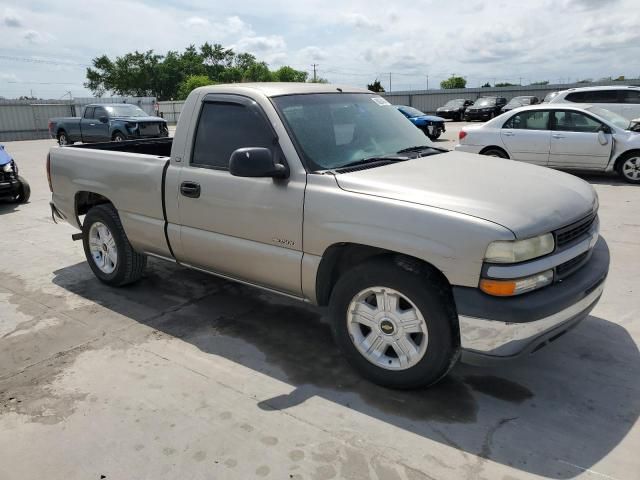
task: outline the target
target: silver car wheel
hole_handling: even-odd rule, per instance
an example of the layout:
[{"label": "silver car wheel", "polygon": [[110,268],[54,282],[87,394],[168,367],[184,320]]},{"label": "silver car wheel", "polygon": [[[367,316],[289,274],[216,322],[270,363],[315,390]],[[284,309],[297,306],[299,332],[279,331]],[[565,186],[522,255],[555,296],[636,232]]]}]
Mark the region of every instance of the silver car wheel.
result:
[{"label": "silver car wheel", "polygon": [[68,144],[68,141],[65,133],[61,133],[58,138],[59,144],[60,146],[64,146]]},{"label": "silver car wheel", "polygon": [[622,172],[625,177],[631,180],[637,181],[640,180],[640,157],[635,156],[633,157],[627,158],[624,162],[622,166]]},{"label": "silver car wheel", "polygon": [[100,222],[95,222],[90,227],[88,236],[89,242],[89,248],[92,257],[96,265],[103,273],[108,274],[113,273],[117,266],[118,256],[116,244],[112,234],[106,225]]},{"label": "silver car wheel", "polygon": [[377,286],[365,289],[355,295],[348,307],[347,318],[347,327],[353,344],[363,357],[376,366],[390,370],[406,370],[417,364],[425,355],[428,342],[427,324],[421,312],[412,301],[398,291],[384,287]]}]

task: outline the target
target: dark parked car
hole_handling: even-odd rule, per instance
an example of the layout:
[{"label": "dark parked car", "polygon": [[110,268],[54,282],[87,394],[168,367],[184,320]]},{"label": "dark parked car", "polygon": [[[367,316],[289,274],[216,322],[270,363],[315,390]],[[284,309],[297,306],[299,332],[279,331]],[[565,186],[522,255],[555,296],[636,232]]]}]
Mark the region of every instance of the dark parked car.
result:
[{"label": "dark parked car", "polygon": [[507,104],[506,98],[502,97],[481,97],[476,100],[473,105],[468,107],[465,112],[464,117],[465,121],[480,120],[487,120],[493,118],[501,113],[501,108]]},{"label": "dark parked car", "polygon": [[467,107],[472,105],[475,103],[469,99],[455,99],[447,102],[444,106],[440,107],[436,110],[437,115],[444,118],[451,119],[458,121],[463,121],[464,113]]},{"label": "dark parked car", "polygon": [[559,94],[559,91],[554,91],[552,92],[551,92],[546,95],[541,103],[548,103]]},{"label": "dark parked car", "polygon": [[26,203],[30,196],[30,187],[27,181],[22,177],[18,175],[18,167],[15,161],[4,148],[0,143],[0,199],[20,203]]},{"label": "dark parked car", "polygon": [[441,133],[445,131],[445,119],[441,117],[437,116],[428,115],[419,110],[409,106],[396,106],[397,109],[405,116],[417,127],[425,133],[431,140],[435,140],[440,137]]},{"label": "dark parked car", "polygon": [[60,145],[68,145],[80,141],[86,143],[97,142],[122,141],[130,139],[168,137],[167,121],[159,117],[150,116],[140,108],[130,104],[93,104],[85,107],[82,117],[68,117],[54,118],[49,121],[49,130],[51,137],[57,139]]},{"label": "dark parked car", "polygon": [[503,113],[522,106],[534,105],[540,103],[538,97],[534,96],[518,96],[511,99],[501,110]]}]

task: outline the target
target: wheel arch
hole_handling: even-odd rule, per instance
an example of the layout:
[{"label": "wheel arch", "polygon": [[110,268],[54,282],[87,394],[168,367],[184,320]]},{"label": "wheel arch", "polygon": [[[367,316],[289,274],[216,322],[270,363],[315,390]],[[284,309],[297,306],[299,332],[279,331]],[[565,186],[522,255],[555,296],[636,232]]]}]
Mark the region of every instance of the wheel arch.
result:
[{"label": "wheel arch", "polygon": [[113,140],[118,133],[122,135],[126,141],[126,134],[122,131],[120,127],[118,127],[114,129],[111,134],[111,140]]},{"label": "wheel arch", "polygon": [[482,155],[486,152],[493,149],[502,151],[506,156],[507,159],[510,159],[509,153],[502,147],[497,145],[492,145],[485,147],[478,153]]},{"label": "wheel arch", "polygon": [[75,207],[75,213],[78,225],[81,225],[79,217],[87,214],[90,209],[98,205],[107,204],[113,204],[110,199],[100,194],[89,191],[77,191],[75,197],[74,203]]},{"label": "wheel arch", "polygon": [[618,172],[620,167],[621,162],[625,160],[629,155],[640,155],[640,149],[635,148],[637,149],[633,149],[627,150],[621,153],[615,158],[614,162],[613,171]]},{"label": "wheel arch", "polygon": [[387,258],[402,268],[410,271],[419,272],[434,279],[444,287],[453,302],[453,297],[451,284],[443,272],[432,264],[422,259],[391,250],[357,243],[337,243],[328,247],[323,254],[317,270],[315,286],[317,304],[323,306],[328,305],[333,288],[341,275],[353,267],[374,258]]}]

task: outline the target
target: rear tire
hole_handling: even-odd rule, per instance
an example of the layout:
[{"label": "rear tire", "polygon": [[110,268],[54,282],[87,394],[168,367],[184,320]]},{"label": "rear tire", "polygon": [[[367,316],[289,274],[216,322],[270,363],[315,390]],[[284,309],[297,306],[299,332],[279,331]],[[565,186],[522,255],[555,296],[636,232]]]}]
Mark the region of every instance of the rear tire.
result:
[{"label": "rear tire", "polygon": [[70,141],[66,131],[62,130],[60,130],[57,135],[57,140],[59,145],[62,146],[71,145],[75,142]]},{"label": "rear tire", "polygon": [[112,139],[115,142],[121,142],[126,140],[125,135],[120,132],[115,132]]},{"label": "rear tire", "polygon": [[500,158],[509,159],[509,157],[507,153],[503,150],[498,148],[490,148],[481,152],[481,155],[491,156]]},{"label": "rear tire", "polygon": [[87,213],[83,226],[83,244],[87,260],[92,271],[100,281],[111,286],[121,286],[135,282],[142,277],[147,260],[146,256],[135,251],[129,242],[120,220],[117,212],[111,204],[105,204],[94,207]]},{"label": "rear tire", "polygon": [[332,291],[329,309],[335,341],[351,365],[364,377],[375,383],[388,388],[409,389],[431,385],[443,378],[456,362],[459,355],[454,308],[441,282],[426,271],[421,271],[417,266],[404,268],[388,259],[376,259],[357,266],[342,275]]},{"label": "rear tire", "polygon": [[640,184],[640,152],[631,152],[622,155],[618,163],[618,174],[627,182],[633,184]]},{"label": "rear tire", "polygon": [[18,175],[18,179],[21,185],[19,194],[16,199],[16,202],[23,204],[28,202],[30,195],[30,186],[28,182],[22,177]]}]

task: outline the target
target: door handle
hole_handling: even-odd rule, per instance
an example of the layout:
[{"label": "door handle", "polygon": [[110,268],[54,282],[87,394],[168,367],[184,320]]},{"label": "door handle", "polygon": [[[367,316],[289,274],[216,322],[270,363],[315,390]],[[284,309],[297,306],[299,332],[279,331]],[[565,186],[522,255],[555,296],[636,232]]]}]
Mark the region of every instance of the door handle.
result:
[{"label": "door handle", "polygon": [[183,196],[193,198],[199,198],[201,191],[200,184],[194,182],[188,181],[184,181],[180,186],[180,191]]},{"label": "door handle", "polygon": [[89,126],[94,126],[97,124],[93,123],[90,123]]},{"label": "door handle", "polygon": [[509,136],[514,136],[514,133],[510,131],[506,131],[502,133],[504,134],[502,135]]},{"label": "door handle", "polygon": [[559,139],[566,138],[563,135],[557,134],[552,134],[553,139],[554,138]]}]

